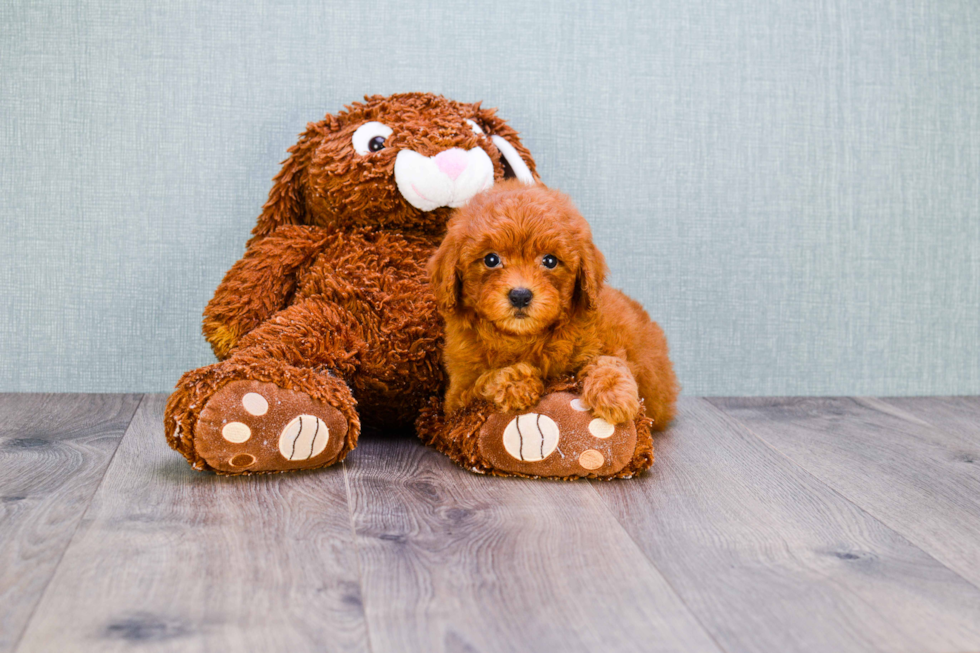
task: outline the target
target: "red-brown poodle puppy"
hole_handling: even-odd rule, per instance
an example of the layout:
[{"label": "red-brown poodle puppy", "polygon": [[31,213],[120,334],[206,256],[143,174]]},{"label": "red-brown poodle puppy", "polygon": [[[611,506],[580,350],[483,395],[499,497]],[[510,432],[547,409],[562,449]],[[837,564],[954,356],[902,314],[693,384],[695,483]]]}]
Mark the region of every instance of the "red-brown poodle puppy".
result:
[{"label": "red-brown poodle puppy", "polygon": [[589,225],[565,195],[540,185],[531,187],[516,183],[503,183],[477,196],[452,216],[446,237],[429,263],[434,295],[446,323],[444,362],[450,380],[445,402],[447,414],[481,397],[507,412],[524,411],[537,403],[547,382],[574,373],[582,383],[582,400],[596,415],[616,425],[634,419],[643,409],[658,430],[666,427],[673,415],[678,388],[663,332],[636,301],[603,283],[607,270],[603,256],[593,244]]}]

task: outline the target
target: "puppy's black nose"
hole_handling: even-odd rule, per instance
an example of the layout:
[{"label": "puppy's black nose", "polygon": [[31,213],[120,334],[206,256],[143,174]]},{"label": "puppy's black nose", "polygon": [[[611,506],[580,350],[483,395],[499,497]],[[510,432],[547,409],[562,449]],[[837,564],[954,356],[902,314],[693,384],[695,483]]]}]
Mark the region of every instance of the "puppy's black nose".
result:
[{"label": "puppy's black nose", "polygon": [[508,297],[513,307],[518,308],[524,308],[529,305],[533,297],[533,293],[530,289],[524,288],[514,288],[509,291]]}]

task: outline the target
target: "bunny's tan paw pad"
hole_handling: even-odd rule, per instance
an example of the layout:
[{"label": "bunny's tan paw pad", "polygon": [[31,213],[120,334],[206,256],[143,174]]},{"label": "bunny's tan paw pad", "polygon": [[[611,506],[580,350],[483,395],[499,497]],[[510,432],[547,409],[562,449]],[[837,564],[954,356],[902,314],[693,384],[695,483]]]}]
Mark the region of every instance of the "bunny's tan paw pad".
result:
[{"label": "bunny's tan paw pad", "polygon": [[339,410],[302,392],[283,389],[271,383],[244,380],[229,382],[213,395],[201,411],[195,430],[195,450],[218,473],[235,474],[309,469],[326,466],[336,461],[343,447],[349,425]]},{"label": "bunny's tan paw pad", "polygon": [[579,477],[599,478],[613,476],[629,464],[636,450],[637,435],[634,421],[615,425],[593,415],[578,395],[565,392],[556,392],[546,396],[534,407],[523,413],[495,413],[490,416],[477,434],[479,453],[494,470],[527,476],[560,478]]}]

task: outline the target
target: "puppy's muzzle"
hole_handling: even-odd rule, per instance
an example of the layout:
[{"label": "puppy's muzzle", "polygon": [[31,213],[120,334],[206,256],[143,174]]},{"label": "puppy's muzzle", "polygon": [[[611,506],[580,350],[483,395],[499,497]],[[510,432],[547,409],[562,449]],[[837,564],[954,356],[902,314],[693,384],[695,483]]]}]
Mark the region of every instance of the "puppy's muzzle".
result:
[{"label": "puppy's muzzle", "polygon": [[508,296],[510,302],[513,307],[519,309],[526,308],[530,303],[533,297],[533,292],[527,288],[514,288],[509,291]]}]

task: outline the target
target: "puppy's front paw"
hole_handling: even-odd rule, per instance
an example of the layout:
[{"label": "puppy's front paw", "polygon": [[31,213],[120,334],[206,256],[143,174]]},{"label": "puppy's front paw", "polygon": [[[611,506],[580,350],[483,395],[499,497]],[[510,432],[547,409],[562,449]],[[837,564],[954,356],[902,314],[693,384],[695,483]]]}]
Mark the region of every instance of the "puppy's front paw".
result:
[{"label": "puppy's front paw", "polygon": [[621,424],[634,419],[640,414],[641,406],[638,394],[638,386],[625,361],[616,357],[601,356],[587,369],[583,384],[583,400],[595,415],[613,424]]},{"label": "puppy's front paw", "polygon": [[504,412],[516,412],[525,410],[538,402],[544,389],[542,380],[534,367],[526,363],[518,363],[513,365],[489,372],[480,377],[477,383],[479,394],[492,403],[500,410]]}]

